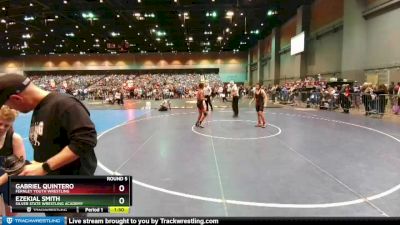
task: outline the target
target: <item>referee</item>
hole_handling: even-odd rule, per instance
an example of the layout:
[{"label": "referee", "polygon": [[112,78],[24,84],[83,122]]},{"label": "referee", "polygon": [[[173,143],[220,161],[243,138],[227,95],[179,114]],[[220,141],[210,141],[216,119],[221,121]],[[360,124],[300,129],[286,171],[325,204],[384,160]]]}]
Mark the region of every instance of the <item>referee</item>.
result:
[{"label": "referee", "polygon": [[239,94],[237,86],[233,81],[230,82],[231,88],[232,104],[232,108],[234,113],[233,117],[238,117],[239,113],[238,103],[239,101]]},{"label": "referee", "polygon": [[206,111],[209,111],[209,104],[212,112],[213,110],[213,108],[211,100],[212,89],[211,88],[209,85],[209,83],[207,83],[207,85],[204,89],[204,93],[206,100],[205,98],[206,107]]}]

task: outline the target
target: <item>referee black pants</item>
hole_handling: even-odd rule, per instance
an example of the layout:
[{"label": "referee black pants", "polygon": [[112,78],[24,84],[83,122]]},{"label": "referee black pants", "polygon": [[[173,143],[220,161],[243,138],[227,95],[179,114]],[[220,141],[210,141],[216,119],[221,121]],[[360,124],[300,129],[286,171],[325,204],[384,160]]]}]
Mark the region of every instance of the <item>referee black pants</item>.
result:
[{"label": "referee black pants", "polygon": [[239,101],[239,96],[233,96],[232,103],[232,107],[234,114],[235,117],[237,117],[239,113],[238,103]]},{"label": "referee black pants", "polygon": [[211,96],[209,95],[204,96],[206,97],[205,104],[206,102],[206,111],[209,111],[209,106],[208,108],[209,104],[211,108],[211,111],[213,111],[213,108],[211,100]]}]

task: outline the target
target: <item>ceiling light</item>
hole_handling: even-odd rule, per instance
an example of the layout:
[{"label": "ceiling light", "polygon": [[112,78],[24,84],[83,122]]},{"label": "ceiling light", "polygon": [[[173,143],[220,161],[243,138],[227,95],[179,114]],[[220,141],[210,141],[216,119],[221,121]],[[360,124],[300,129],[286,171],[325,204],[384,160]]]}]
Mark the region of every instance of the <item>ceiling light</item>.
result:
[{"label": "ceiling light", "polygon": [[215,11],[211,12],[207,12],[206,15],[208,17],[213,17],[213,18],[217,17],[217,12]]},{"label": "ceiling light", "polygon": [[138,3],[141,3],[141,0],[138,0]]},{"label": "ceiling light", "polygon": [[104,25],[101,27],[104,29],[107,27]]},{"label": "ceiling light", "polygon": [[218,41],[222,41],[223,38],[220,36],[217,38]]},{"label": "ceiling light", "polygon": [[31,21],[35,19],[33,16],[25,16],[24,19],[26,21]]},{"label": "ceiling light", "polygon": [[140,17],[142,15],[139,13],[134,13],[135,18],[136,17]]},{"label": "ceiling light", "polygon": [[129,28],[132,28],[131,24],[130,26],[129,24]]},{"label": "ceiling light", "polygon": [[121,15],[117,14],[117,18],[120,18],[120,16]]},{"label": "ceiling light", "polygon": [[226,28],[225,31],[228,32],[231,30],[228,28]]},{"label": "ceiling light", "polygon": [[183,15],[184,15],[184,19],[190,19],[189,14],[188,12],[184,12]]},{"label": "ceiling light", "polygon": [[77,25],[74,27],[77,29],[79,29],[79,26]]},{"label": "ceiling light", "polygon": [[58,15],[55,15],[55,18],[58,19],[59,18]]},{"label": "ceiling light", "polygon": [[111,32],[111,36],[115,37],[120,35],[120,33],[115,32]]},{"label": "ceiling light", "polygon": [[33,3],[31,3],[28,5],[32,7],[33,5]]},{"label": "ceiling light", "polygon": [[87,13],[83,13],[81,14],[83,18],[90,20],[94,19],[95,17],[95,15],[91,12],[85,12]]},{"label": "ceiling light", "polygon": [[103,3],[103,0],[99,0],[100,3]]},{"label": "ceiling light", "polygon": [[234,13],[233,11],[227,11],[226,16],[226,17],[230,17],[228,18],[233,17]]},{"label": "ceiling light", "polygon": [[5,11],[7,9],[4,7],[2,7],[2,10]]},{"label": "ceiling light", "polygon": [[165,36],[166,34],[166,32],[161,31],[157,31],[156,35],[159,36]]},{"label": "ceiling light", "polygon": [[210,46],[210,42],[203,42],[202,41],[201,46]]},{"label": "ceiling light", "polygon": [[268,16],[272,16],[277,14],[277,11],[275,10],[268,10],[267,14]]},{"label": "ceiling light", "polygon": [[49,31],[53,32],[55,30],[52,29]]},{"label": "ceiling light", "polygon": [[52,22],[56,20],[52,18],[48,18],[44,20],[46,21],[44,22]]},{"label": "ceiling light", "polygon": [[263,22],[262,24],[261,22],[261,26],[264,26]]},{"label": "ceiling light", "polygon": [[76,35],[72,32],[64,34],[68,37],[74,37]]},{"label": "ceiling light", "polygon": [[30,39],[32,36],[29,34],[23,34],[22,37],[24,39]]},{"label": "ceiling light", "polygon": [[2,23],[6,23],[6,20],[2,19],[1,20],[0,22]]},{"label": "ceiling light", "polygon": [[63,2],[64,4],[68,4],[68,0],[64,0]]}]

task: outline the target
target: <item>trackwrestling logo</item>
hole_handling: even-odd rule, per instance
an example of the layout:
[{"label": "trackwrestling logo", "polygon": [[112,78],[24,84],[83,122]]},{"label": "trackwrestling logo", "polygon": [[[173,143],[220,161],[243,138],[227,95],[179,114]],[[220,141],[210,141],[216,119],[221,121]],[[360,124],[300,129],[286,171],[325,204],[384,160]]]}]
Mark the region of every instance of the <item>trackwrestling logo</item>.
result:
[{"label": "trackwrestling logo", "polygon": [[60,225],[64,225],[65,223],[65,218],[63,217],[53,217],[49,218],[45,217],[3,217],[3,221],[2,219],[3,224],[14,225]]}]

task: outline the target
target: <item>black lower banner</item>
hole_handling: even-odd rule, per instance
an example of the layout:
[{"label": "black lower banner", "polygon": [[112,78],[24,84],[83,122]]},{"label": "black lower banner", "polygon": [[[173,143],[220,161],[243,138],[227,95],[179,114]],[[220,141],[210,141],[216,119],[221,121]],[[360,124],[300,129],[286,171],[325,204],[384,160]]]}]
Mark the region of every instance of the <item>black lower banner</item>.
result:
[{"label": "black lower banner", "polygon": [[121,225],[125,224],[130,225],[161,225],[184,224],[215,225],[213,224],[277,224],[284,223],[282,224],[304,223],[311,224],[315,223],[334,224],[348,223],[355,224],[363,224],[367,223],[372,224],[400,224],[400,218],[264,218],[246,217],[234,218],[230,217],[214,218],[192,217],[145,217],[141,218],[137,217],[98,217],[72,218],[67,218],[66,224],[70,225],[81,224],[114,224]]}]

